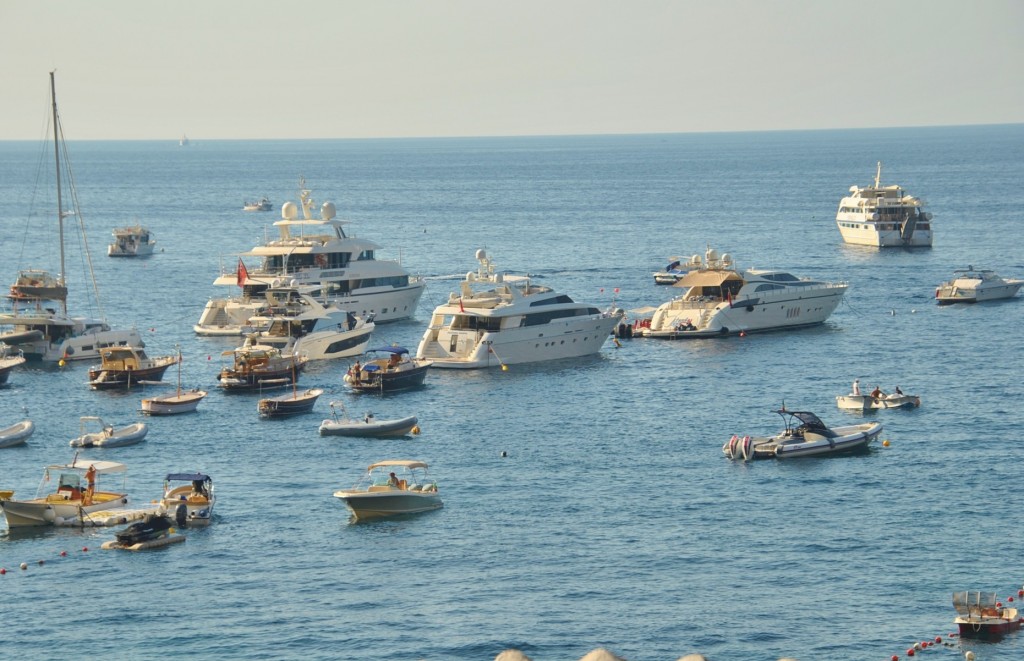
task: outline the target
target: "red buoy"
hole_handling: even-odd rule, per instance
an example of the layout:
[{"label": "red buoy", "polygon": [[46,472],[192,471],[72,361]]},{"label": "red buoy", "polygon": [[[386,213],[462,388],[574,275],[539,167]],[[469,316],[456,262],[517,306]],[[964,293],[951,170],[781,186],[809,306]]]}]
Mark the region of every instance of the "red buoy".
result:
[{"label": "red buoy", "polygon": [[61,551],[60,555],[61,557],[65,557],[67,556],[67,552],[65,551]]},{"label": "red buoy", "polygon": [[941,636],[936,636],[935,639],[935,643],[940,644],[941,644],[942,640]]},{"label": "red buoy", "polygon": [[909,657],[913,657],[915,654],[915,650],[912,648],[908,648],[907,652],[907,656]]},{"label": "red buoy", "polygon": [[84,552],[88,552],[88,547],[83,547],[82,550]]}]

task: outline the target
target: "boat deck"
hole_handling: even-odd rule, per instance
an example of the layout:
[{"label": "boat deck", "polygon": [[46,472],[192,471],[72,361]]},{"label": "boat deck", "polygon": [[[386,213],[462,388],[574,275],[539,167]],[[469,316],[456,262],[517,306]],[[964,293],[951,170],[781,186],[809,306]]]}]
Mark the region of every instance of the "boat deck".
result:
[{"label": "boat deck", "polygon": [[84,521],[79,517],[68,517],[54,522],[56,526],[105,527],[121,525],[144,519],[147,515],[159,513],[157,506],[137,509],[116,509],[97,511],[86,514]]}]

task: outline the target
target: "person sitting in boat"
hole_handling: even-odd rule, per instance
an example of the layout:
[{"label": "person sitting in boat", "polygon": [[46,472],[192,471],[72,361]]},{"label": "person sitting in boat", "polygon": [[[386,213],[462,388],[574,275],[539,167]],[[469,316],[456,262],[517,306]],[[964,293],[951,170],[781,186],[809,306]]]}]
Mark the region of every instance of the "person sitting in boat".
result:
[{"label": "person sitting in boat", "polygon": [[390,487],[399,488],[399,480],[394,472],[391,472],[389,475],[388,486]]},{"label": "person sitting in boat", "polygon": [[400,355],[394,352],[390,357],[388,363],[388,368],[393,370],[397,368],[401,359]]}]

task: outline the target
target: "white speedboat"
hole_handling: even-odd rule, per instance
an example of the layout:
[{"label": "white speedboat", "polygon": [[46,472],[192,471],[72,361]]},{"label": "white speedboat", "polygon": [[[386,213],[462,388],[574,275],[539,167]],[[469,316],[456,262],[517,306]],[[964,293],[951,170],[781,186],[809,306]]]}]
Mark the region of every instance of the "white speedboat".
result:
[{"label": "white speedboat", "polygon": [[[144,423],[134,423],[121,427],[106,424],[99,416],[81,416],[80,421],[80,435],[70,441],[69,446],[82,448],[99,447],[112,448],[138,444],[144,440],[148,432],[148,426]],[[93,428],[96,431],[88,431]]]},{"label": "white speedboat", "polygon": [[25,444],[34,431],[34,423],[30,420],[24,420],[4,429],[0,429],[0,448],[7,448]]},{"label": "white speedboat", "polygon": [[899,185],[881,186],[881,162],[878,162],[875,180],[872,186],[860,187],[855,185],[850,188],[850,195],[842,198],[837,211],[836,222],[844,242],[852,244],[883,247],[892,246],[920,247],[932,245],[931,213],[923,211],[924,200],[906,194]]},{"label": "white speedboat", "polygon": [[[377,419],[372,412],[368,412],[361,418],[355,419],[348,417],[342,402],[331,402],[332,418],[323,420],[319,428],[319,434],[323,436],[331,435],[353,437],[399,437],[419,433],[418,418],[414,415],[396,419]],[[338,414],[337,408],[341,408],[342,414]]]},{"label": "white speedboat", "polygon": [[255,332],[256,339],[261,344],[277,347],[283,352],[293,352],[304,356],[309,360],[326,360],[356,356],[365,352],[375,328],[372,316],[361,318],[332,304],[326,307],[310,296],[294,288],[275,288],[264,291],[268,304],[259,315],[249,318],[249,327],[263,329]]},{"label": "white speedboat", "polygon": [[260,200],[246,201],[243,206],[243,211],[253,211],[264,212],[272,210],[272,202],[266,197],[262,197]]},{"label": "white speedboat", "polygon": [[211,521],[216,499],[213,481],[209,475],[195,471],[194,473],[168,473],[165,478],[159,511],[165,515],[173,517],[179,527],[195,527],[208,525]]},{"label": "white speedboat", "polygon": [[818,456],[849,453],[862,450],[882,432],[882,423],[874,422],[828,428],[815,414],[805,411],[789,411],[784,408],[776,411],[784,419],[785,429],[774,436],[761,437],[733,435],[722,447],[723,452],[728,458],[741,460]]},{"label": "white speedboat", "polygon": [[[75,188],[62,183],[62,176],[70,176],[70,164],[64,163],[63,174],[60,153],[67,154],[66,146],[55,151],[55,177],[57,200],[63,205],[62,189],[70,193],[72,210],[59,208],[57,216],[60,262],[60,276],[54,276],[44,270],[21,271],[9,294],[12,306],[10,310],[0,311],[0,326],[12,326],[12,330],[0,333],[0,342],[18,346],[26,358],[55,362],[71,360],[96,360],[104,348],[120,346],[143,347],[143,341],[136,329],[114,331],[104,320],[70,316],[67,307],[68,286],[65,276],[64,222],[69,216],[82,221]],[[56,105],[54,74],[50,73],[54,142],[60,144],[62,132]],[[93,292],[97,291],[91,267],[89,269]]]},{"label": "white speedboat", "polygon": [[114,242],[108,245],[107,256],[116,257],[130,257],[147,256],[153,253],[156,241],[152,237],[151,231],[137,224],[133,226],[113,229]]},{"label": "white speedboat", "polygon": [[250,318],[258,313],[264,302],[262,292],[269,287],[284,285],[313,288],[316,298],[334,303],[343,309],[363,317],[373,315],[378,324],[413,317],[425,285],[422,279],[411,275],[398,261],[376,259],[376,253],[382,248],[378,243],[347,234],[344,227],[351,222],[337,219],[334,203],[327,202],[322,205],[320,218],[314,218],[311,192],[301,180],[300,205],[287,201],[282,208],[282,219],[273,224],[279,229],[279,237],[256,247],[243,255],[263,259],[259,267],[250,270],[240,258],[237,271],[223,274],[214,281],[215,286],[242,286],[242,297],[212,299],[207,304],[194,330],[199,335],[241,335]]},{"label": "white speedboat", "polygon": [[626,316],[622,310],[602,311],[588,304],[574,302],[571,298],[548,287],[534,284],[529,277],[496,273],[493,263],[484,250],[477,250],[476,257],[479,263],[478,271],[468,273],[459,290],[450,294],[448,301],[435,309],[417,350],[417,358],[432,360],[435,367],[469,369],[587,356],[599,352],[614,328]]},{"label": "white speedboat", "polygon": [[397,515],[418,513],[441,508],[443,504],[438,491],[436,482],[427,478],[427,464],[421,461],[409,460],[387,460],[370,465],[367,472],[353,488],[336,491],[333,495],[341,500],[352,511],[354,520],[362,520]]},{"label": "white speedboat", "polygon": [[1024,283],[1022,279],[1006,279],[987,269],[975,269],[971,265],[966,269],[955,269],[953,279],[940,285],[936,292],[936,300],[939,305],[946,305],[956,303],[968,303],[1011,298],[1015,296]]},{"label": "white speedboat", "polygon": [[682,257],[670,257],[671,262],[661,271],[652,272],[655,284],[662,285],[673,285],[690,271],[681,262]]},{"label": "white speedboat", "polygon": [[[123,475],[127,469],[124,464],[108,461],[80,460],[76,454],[76,459],[67,465],[51,465],[46,467],[36,498],[28,500],[0,500],[9,528],[33,526],[48,526],[58,524],[77,517],[84,521],[93,513],[124,509],[129,500],[123,486],[120,491],[105,491],[96,489],[99,477],[119,473]],[[44,488],[54,489],[49,493],[44,493]]]},{"label": "white speedboat", "polygon": [[690,259],[692,270],[672,287],[684,289],[683,294],[659,306],[647,324],[645,320],[638,333],[644,337],[674,339],[719,336],[805,327],[824,323],[839,304],[849,286],[845,283],[801,279],[785,271],[757,269],[736,270],[728,253],[720,255],[716,250],[708,248],[703,262],[697,254]]}]

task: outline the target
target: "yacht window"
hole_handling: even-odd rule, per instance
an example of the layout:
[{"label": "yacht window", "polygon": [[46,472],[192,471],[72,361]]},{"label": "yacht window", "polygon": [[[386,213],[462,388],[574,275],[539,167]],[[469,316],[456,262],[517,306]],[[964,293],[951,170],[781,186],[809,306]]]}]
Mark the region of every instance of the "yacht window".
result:
[{"label": "yacht window", "polygon": [[533,302],[529,305],[532,307],[547,305],[562,304],[571,304],[575,302],[567,295],[558,295],[558,296],[539,301]]}]

